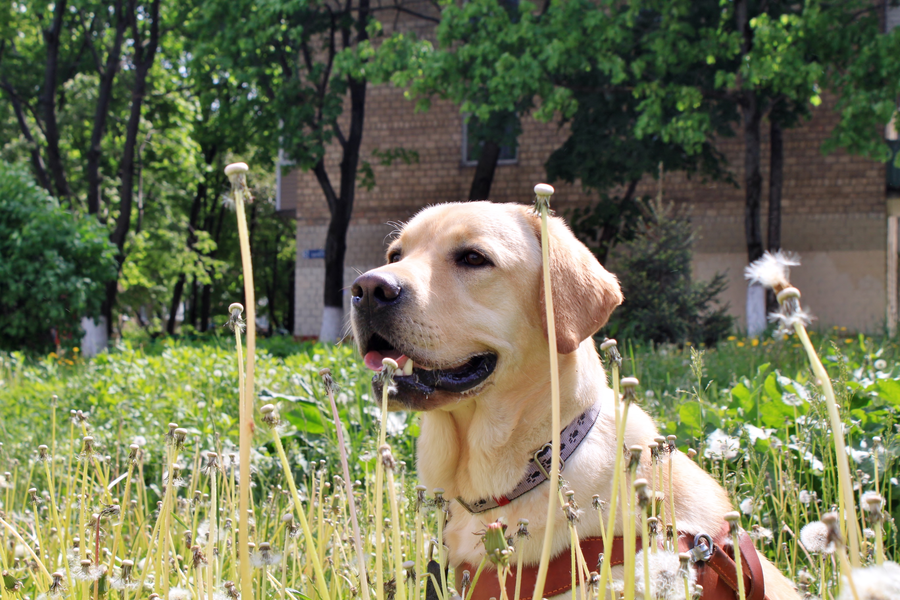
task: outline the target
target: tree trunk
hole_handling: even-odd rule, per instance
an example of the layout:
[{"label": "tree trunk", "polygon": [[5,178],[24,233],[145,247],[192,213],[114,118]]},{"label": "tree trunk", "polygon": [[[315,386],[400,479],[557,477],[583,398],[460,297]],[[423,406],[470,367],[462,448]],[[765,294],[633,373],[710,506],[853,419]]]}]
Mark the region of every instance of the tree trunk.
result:
[{"label": "tree trunk", "polygon": [[50,27],[42,32],[47,50],[47,61],[45,67],[44,88],[41,100],[44,119],[44,132],[47,145],[47,165],[57,193],[58,198],[70,198],[71,192],[65,174],[65,170],[59,146],[60,136],[56,113],[56,97],[59,60],[60,34],[62,30],[63,20],[66,10],[67,0],[57,0],[54,9],[53,21]]},{"label": "tree trunk", "polygon": [[177,322],[177,314],[186,281],[186,275],[181,273],[177,281],[173,291],[166,331],[170,335],[174,335]]},{"label": "tree trunk", "polygon": [[105,132],[109,109],[113,94],[113,85],[120,63],[121,50],[127,25],[123,8],[123,0],[118,0],[115,5],[114,10],[116,25],[114,40],[107,56],[106,64],[100,73],[100,81],[90,143],[87,152],[87,178],[88,184],[87,197],[89,214],[100,215],[100,189],[101,185],[100,164],[102,153],[102,140]]},{"label": "tree trunk", "polygon": [[[124,248],[126,238],[130,227],[133,198],[135,156],[143,101],[146,94],[147,78],[158,48],[159,40],[159,18],[160,0],[153,0],[147,15],[142,20],[138,20],[136,1],[132,0],[129,6],[128,20],[132,28],[135,41],[134,48],[134,57],[135,79],[131,97],[132,98],[121,163],[120,210],[114,229],[110,236],[110,240],[118,249],[117,256],[119,272],[125,259]],[[104,311],[111,336],[113,326],[112,315],[117,293],[118,276],[108,284]],[[139,23],[150,21],[150,38],[145,44],[139,27]]]},{"label": "tree trunk", "polygon": [[[323,321],[320,331],[320,341],[334,343],[340,340],[343,323],[343,273],[346,250],[346,237],[354,204],[356,180],[363,131],[367,81],[348,78],[351,108],[349,133],[343,145],[343,155],[340,167],[340,195],[336,198],[324,171],[324,162],[320,160],[315,169],[318,180],[329,202],[331,216],[325,243],[325,276]],[[356,25],[358,41],[367,40],[366,28],[369,14],[369,0],[360,0]],[[351,34],[348,28],[343,31],[345,45]]]},{"label": "tree trunk", "polygon": [[38,183],[50,193],[53,193],[50,179],[40,152],[40,146],[34,138],[28,125],[22,104],[10,86],[4,81],[1,86],[7,91],[9,96],[21,131],[29,145],[32,164]]},{"label": "tree trunk", "polygon": [[490,140],[486,140],[483,144],[472,182],[469,195],[469,200],[489,200],[491,187],[501,150],[501,146],[497,142]]},{"label": "tree trunk", "polygon": [[[770,112],[770,151],[769,196],[767,231],[767,248],[771,253],[781,249],[781,214],[783,179],[784,156],[783,147],[783,132],[781,124],[774,115]],[[778,307],[777,300],[773,291],[769,290],[766,297],[766,308],[769,313],[776,311]]]},{"label": "tree trunk", "polygon": [[748,255],[748,261],[753,262],[763,254],[763,244],[760,215],[762,186],[761,165],[761,151],[760,132],[761,116],[756,95],[748,93],[743,112],[744,138],[744,159],[745,175],[744,179],[745,201],[745,231]]},{"label": "tree trunk", "polygon": [[781,213],[784,157],[783,148],[783,130],[777,119],[771,119],[770,124],[770,168],[767,247],[769,251],[776,251],[781,249]]}]

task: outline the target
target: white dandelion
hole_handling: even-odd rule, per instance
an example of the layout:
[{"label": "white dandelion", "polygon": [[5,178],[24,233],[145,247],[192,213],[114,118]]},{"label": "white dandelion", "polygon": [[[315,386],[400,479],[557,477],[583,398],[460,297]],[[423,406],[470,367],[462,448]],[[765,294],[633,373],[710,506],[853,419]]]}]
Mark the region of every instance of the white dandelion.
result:
[{"label": "white dandelion", "polygon": [[[895,600],[900,597],[900,565],[894,562],[886,562],[881,565],[853,569],[852,576],[858,596],[858,600]],[[854,600],[853,590],[846,583],[841,586],[841,593],[837,600]]]}]

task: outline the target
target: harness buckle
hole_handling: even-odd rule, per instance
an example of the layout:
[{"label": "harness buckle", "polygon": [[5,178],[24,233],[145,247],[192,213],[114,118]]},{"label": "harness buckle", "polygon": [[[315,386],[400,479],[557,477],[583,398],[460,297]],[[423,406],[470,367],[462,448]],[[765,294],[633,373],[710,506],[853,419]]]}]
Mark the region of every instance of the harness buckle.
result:
[{"label": "harness buckle", "polygon": [[694,544],[690,551],[692,562],[707,562],[711,557],[714,550],[714,543],[711,537],[707,534],[701,532],[696,535],[694,539]]}]

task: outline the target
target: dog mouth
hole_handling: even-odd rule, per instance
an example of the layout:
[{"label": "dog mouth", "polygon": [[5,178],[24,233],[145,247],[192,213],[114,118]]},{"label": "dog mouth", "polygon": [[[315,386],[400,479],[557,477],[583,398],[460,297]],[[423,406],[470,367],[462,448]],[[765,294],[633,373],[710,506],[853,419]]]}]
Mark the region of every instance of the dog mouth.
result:
[{"label": "dog mouth", "polygon": [[398,395],[405,391],[413,392],[418,395],[423,393],[426,397],[440,391],[461,394],[476,388],[488,379],[497,366],[497,355],[490,352],[474,354],[450,365],[434,365],[421,361],[399,349],[378,334],[374,334],[364,347],[364,361],[366,366],[377,374],[373,377],[373,384],[380,388],[378,375],[383,369],[383,358],[391,358],[399,365],[394,375],[394,381],[398,388]]}]

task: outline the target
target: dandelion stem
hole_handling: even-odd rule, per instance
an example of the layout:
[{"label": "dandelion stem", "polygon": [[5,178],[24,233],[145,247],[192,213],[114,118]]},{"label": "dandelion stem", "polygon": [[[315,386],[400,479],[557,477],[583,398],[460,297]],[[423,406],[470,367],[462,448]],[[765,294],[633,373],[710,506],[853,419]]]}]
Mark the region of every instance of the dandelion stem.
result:
[{"label": "dandelion stem", "polygon": [[290,466],[279,435],[275,432],[272,437],[291,493],[295,511],[298,515],[307,545],[307,555],[312,560],[315,577],[315,584],[322,599],[330,598],[323,570],[318,557],[318,553],[295,483],[291,473]]},{"label": "dandelion stem", "polygon": [[[362,600],[369,600],[369,591],[365,566],[366,562],[360,531],[351,477],[343,432],[343,425],[341,421],[334,396],[333,381],[329,372],[319,372],[325,383],[325,388],[329,400],[336,429],[339,452],[345,484],[345,489],[351,521],[353,536],[357,557]],[[416,569],[419,573],[419,564]],[[417,537],[419,529],[417,524]],[[417,511],[417,523],[419,513]]]},{"label": "dandelion stem", "polygon": [[826,404],[832,429],[837,461],[840,493],[839,498],[839,520],[842,532],[849,542],[851,564],[855,567],[860,566],[860,535],[847,454],[843,432],[843,427],[830,377],[819,359],[801,320],[794,320],[794,328],[806,352],[813,371],[821,386],[826,399]]},{"label": "dandelion stem", "polygon": [[549,197],[553,192],[553,188],[544,184],[539,184],[535,189],[540,209],[541,221],[541,242],[544,296],[546,313],[547,333],[549,345],[549,357],[551,392],[551,460],[547,514],[543,543],[535,589],[532,597],[538,599],[542,598],[550,560],[558,503],[555,492],[559,485],[560,445],[561,426],[558,355],[551,282],[549,247],[548,214]]},{"label": "dandelion stem", "polygon": [[253,420],[255,353],[256,330],[255,325],[255,295],[251,252],[245,210],[245,199],[246,181],[244,175],[248,170],[247,164],[236,163],[226,167],[225,172],[231,181],[234,197],[242,262],[246,316],[246,337],[247,349],[246,376],[244,382],[244,394],[240,402],[239,419],[240,423],[239,446],[240,457],[239,528],[240,589],[242,597],[249,598],[253,597],[251,569],[249,554],[249,521],[251,476],[250,469],[251,444],[253,433]]}]

